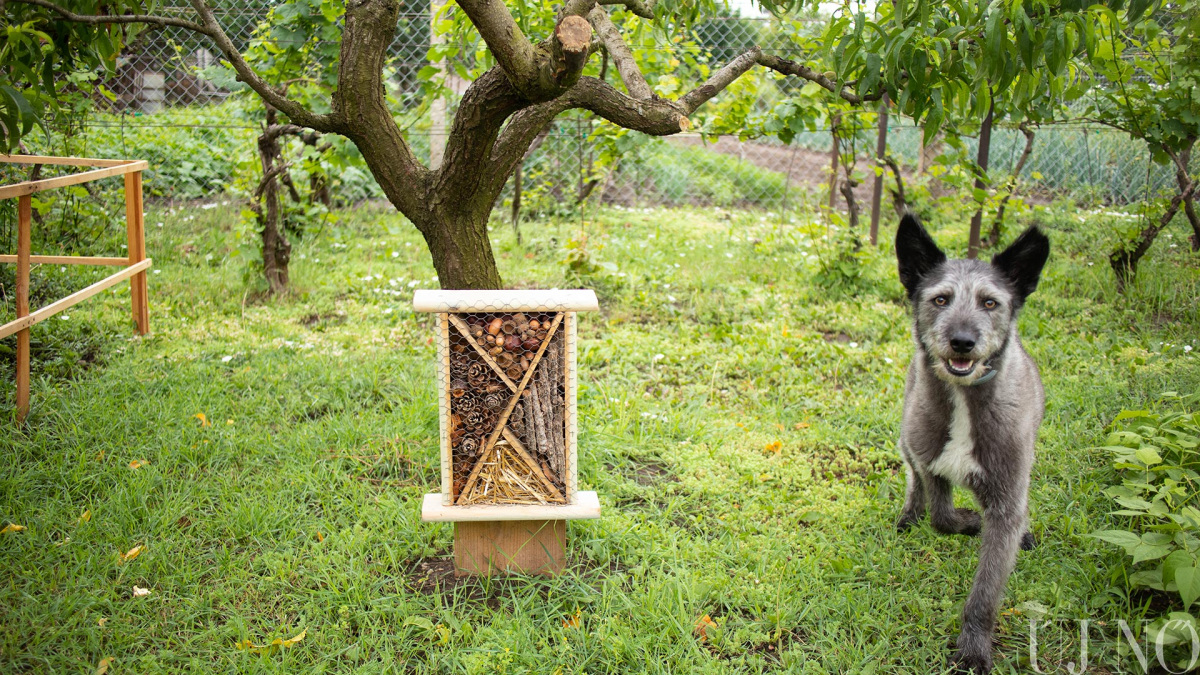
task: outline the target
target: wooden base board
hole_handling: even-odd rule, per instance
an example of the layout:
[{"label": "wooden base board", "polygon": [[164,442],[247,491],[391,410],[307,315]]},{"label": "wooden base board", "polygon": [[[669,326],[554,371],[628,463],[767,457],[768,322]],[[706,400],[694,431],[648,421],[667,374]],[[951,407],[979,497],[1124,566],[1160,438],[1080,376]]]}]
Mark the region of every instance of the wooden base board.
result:
[{"label": "wooden base board", "polygon": [[565,565],[567,520],[524,520],[517,521],[455,522],[455,576],[476,575],[489,576],[494,573],[513,572],[550,575],[560,573]]}]

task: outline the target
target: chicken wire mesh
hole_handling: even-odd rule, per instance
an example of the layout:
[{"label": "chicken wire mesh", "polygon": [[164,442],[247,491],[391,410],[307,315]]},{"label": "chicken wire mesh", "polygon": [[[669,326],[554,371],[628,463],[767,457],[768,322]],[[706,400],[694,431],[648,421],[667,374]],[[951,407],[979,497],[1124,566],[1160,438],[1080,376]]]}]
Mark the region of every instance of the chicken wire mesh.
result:
[{"label": "chicken wire mesh", "polygon": [[449,477],[450,497],[453,504],[535,504],[566,503],[569,492],[568,398],[565,312],[480,312],[445,314],[443,334],[446,368],[444,425],[450,446]]},{"label": "chicken wire mesh", "polygon": [[[780,209],[825,199],[831,189],[831,129],[799,132],[788,145],[767,137],[745,140],[726,135],[708,139],[691,133],[662,139],[639,135],[615,144],[609,128],[588,113],[573,112],[561,117],[536,142],[502,198],[505,207],[518,200],[525,215],[553,212],[585,202],[629,206],[709,206]],[[116,74],[104,83],[114,97],[72,134],[33,142],[30,150],[102,157],[136,157],[151,160],[146,182],[160,197],[195,198],[226,190],[238,171],[255,171],[255,141],[262,124],[205,73],[219,62],[207,40],[179,27],[144,30],[119,61]],[[1129,203],[1175,188],[1171,168],[1151,162],[1145,145],[1118,131],[1086,124],[1039,127],[1032,154],[1021,171],[1021,191],[1045,198],[1082,192],[1111,203]],[[812,22],[722,17],[700,23],[682,35],[651,34],[633,45],[639,60],[659,62],[659,71],[723,63],[753,45],[786,57],[799,57],[796,38],[810,31]],[[402,111],[411,118],[405,134],[418,157],[425,159],[445,144],[445,125],[431,122],[429,106],[421,103],[422,69],[429,64],[430,23],[428,10],[402,13],[389,54],[387,77]],[[921,129],[907,119],[891,117],[887,147],[908,179],[927,171],[931,152],[921,149]],[[220,6],[216,16],[237,47],[253,45],[272,5],[241,0]],[[874,127],[842,140],[841,164],[853,167],[855,198],[865,204],[874,171]],[[993,136],[991,174],[997,185],[1007,181],[1023,148],[1024,136],[1016,129],[997,129]],[[345,168],[343,181],[355,187],[348,200],[381,195],[360,161]],[[469,84],[451,62],[443,65],[450,110]],[[759,108],[768,108],[796,84],[780,80],[759,86]],[[167,6],[164,13],[191,11]],[[975,140],[967,139],[972,154]]]}]

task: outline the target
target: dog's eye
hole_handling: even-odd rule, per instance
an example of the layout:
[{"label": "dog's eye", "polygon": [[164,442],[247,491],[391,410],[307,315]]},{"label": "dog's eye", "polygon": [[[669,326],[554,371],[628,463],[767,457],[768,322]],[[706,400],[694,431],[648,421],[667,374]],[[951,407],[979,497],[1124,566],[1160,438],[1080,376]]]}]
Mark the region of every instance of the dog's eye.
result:
[{"label": "dog's eye", "polygon": [[987,310],[995,309],[999,304],[993,299],[988,298],[984,301],[983,305]]},{"label": "dog's eye", "polygon": [[944,306],[948,304],[948,299],[944,296],[938,296],[933,299],[935,305],[940,306]]}]

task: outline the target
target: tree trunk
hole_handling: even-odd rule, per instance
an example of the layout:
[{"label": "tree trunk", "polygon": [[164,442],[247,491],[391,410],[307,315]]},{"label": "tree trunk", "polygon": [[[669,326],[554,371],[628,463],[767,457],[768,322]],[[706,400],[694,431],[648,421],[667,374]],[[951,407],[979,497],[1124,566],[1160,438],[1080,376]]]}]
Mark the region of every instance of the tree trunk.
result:
[{"label": "tree trunk", "polygon": [[1192,251],[1200,251],[1200,218],[1197,214],[1194,203],[1194,181],[1188,173],[1188,169],[1190,162],[1191,152],[1196,139],[1192,138],[1177,153],[1170,155],[1176,166],[1176,178],[1180,191],[1184,194],[1183,207],[1185,214],[1194,232],[1190,238]]},{"label": "tree trunk", "polygon": [[519,225],[522,191],[522,180],[523,160],[517,166],[514,176],[514,181],[512,205],[512,225],[518,246],[522,244],[522,238]]},{"label": "tree trunk", "polygon": [[1178,212],[1182,204],[1194,195],[1195,183],[1190,186],[1189,191],[1178,194],[1173,197],[1166,211],[1157,222],[1149,225],[1141,232],[1132,248],[1122,248],[1115,251],[1110,255],[1110,264],[1116,276],[1118,291],[1123,293],[1128,283],[1135,278],[1137,265],[1148,250],[1159,233],[1166,228]]},{"label": "tree trunk", "polygon": [[[987,184],[984,179],[988,166],[994,110],[994,101],[990,100],[988,111],[981,125],[977,162],[978,167],[982,174],[977,176],[974,186],[976,190],[986,190]],[[967,258],[972,259],[977,259],[981,246],[980,237],[981,233],[983,204],[979,204],[970,224],[968,251]]]},{"label": "tree trunk", "polygon": [[1023,122],[1019,127],[1026,139],[1024,149],[1015,166],[1011,177],[1005,189],[1005,193],[999,204],[997,212],[989,233],[983,245],[988,248],[994,247],[998,244],[1003,233],[1003,224],[1006,207],[1015,189],[1021,173],[1032,151],[1034,140],[1034,132]]},{"label": "tree trunk", "polygon": [[[878,232],[880,216],[881,200],[883,188],[883,177],[882,166],[877,166],[873,185],[871,219],[869,234],[870,244],[874,246],[878,245]],[[886,93],[880,101],[879,112],[876,157],[878,163],[883,163],[886,157],[887,149],[888,119],[888,98]]]},{"label": "tree trunk", "polygon": [[414,222],[424,238],[431,253],[440,286],[445,289],[491,289],[502,288],[502,281],[498,271],[487,231],[487,223],[491,208],[491,201],[485,209],[439,212],[431,213],[424,219]]},{"label": "tree trunk", "polygon": [[[282,162],[281,151],[275,126],[270,126],[257,140],[263,174],[263,179],[253,199],[261,228],[263,270],[271,295],[286,292],[289,282],[288,265],[290,261],[291,246],[282,231],[278,176],[285,168]],[[265,208],[259,202],[259,198],[265,203]]]},{"label": "tree trunk", "polygon": [[840,121],[840,115],[834,115],[831,122],[831,162],[828,203],[828,208],[831,212],[834,207],[836,199],[839,171],[840,151],[838,133]]}]

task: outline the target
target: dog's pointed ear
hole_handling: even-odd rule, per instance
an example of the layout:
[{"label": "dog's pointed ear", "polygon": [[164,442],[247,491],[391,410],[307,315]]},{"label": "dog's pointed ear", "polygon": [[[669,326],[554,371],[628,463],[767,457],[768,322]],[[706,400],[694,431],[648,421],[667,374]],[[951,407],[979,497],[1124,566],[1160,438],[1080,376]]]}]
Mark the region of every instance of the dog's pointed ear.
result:
[{"label": "dog's pointed ear", "polygon": [[1004,275],[1012,284],[1022,302],[1036,290],[1041,272],[1049,256],[1050,246],[1048,237],[1035,225],[1026,230],[1008,247],[992,259],[992,265]]},{"label": "dog's pointed ear", "polygon": [[901,220],[897,230],[895,245],[900,280],[907,292],[908,298],[912,298],[922,278],[933,269],[945,261],[946,257],[914,215],[906,213]]}]

